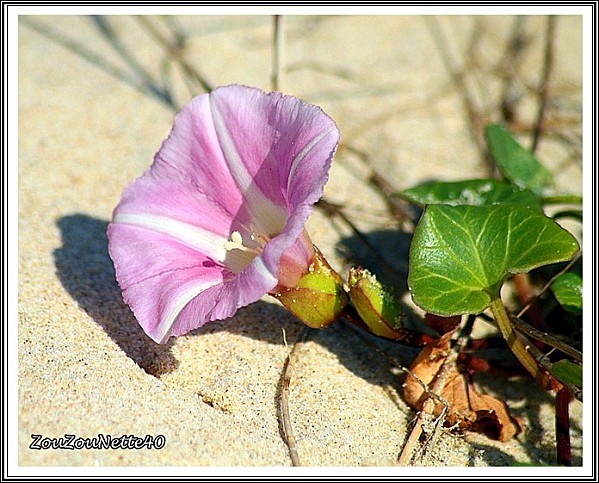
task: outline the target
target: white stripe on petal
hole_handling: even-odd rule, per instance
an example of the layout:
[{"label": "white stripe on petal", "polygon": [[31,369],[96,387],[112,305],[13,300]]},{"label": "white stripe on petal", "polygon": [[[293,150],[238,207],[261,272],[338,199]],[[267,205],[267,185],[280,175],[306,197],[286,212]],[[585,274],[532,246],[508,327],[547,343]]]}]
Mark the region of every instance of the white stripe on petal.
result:
[{"label": "white stripe on petal", "polygon": [[316,136],[299,152],[293,161],[292,165],[289,172],[287,189],[289,190],[289,184],[293,178],[296,170],[299,164],[304,158],[323,138],[334,130],[334,128],[329,128]]},{"label": "white stripe on petal", "polygon": [[199,283],[191,286],[181,293],[173,303],[169,304],[168,312],[166,314],[160,326],[160,332],[155,335],[156,340],[163,344],[169,336],[170,332],[176,321],[178,316],[190,301],[205,290],[222,282],[223,281],[219,279],[206,282]]},{"label": "white stripe on petal", "polygon": [[256,253],[239,250],[229,250],[225,248],[228,240],[217,234],[190,224],[159,215],[145,214],[117,213],[113,219],[113,223],[125,224],[144,228],[167,235],[180,242],[189,246],[205,256],[225,266],[234,273],[238,273],[248,266],[255,257]]},{"label": "white stripe on petal", "polygon": [[193,248],[216,261],[223,263],[228,253],[225,249],[224,244],[227,240],[223,237],[217,234],[190,224],[167,217],[158,215],[139,213],[117,213],[112,222],[131,225],[148,229],[171,236],[173,238]]},{"label": "white stripe on petal", "polygon": [[216,131],[226,163],[232,176],[244,197],[256,224],[261,232],[268,234],[278,234],[284,227],[288,216],[285,211],[271,200],[259,189],[246,167],[236,148],[230,133],[213,97],[210,95],[210,105]]},{"label": "white stripe on petal", "polygon": [[272,274],[265,265],[263,260],[262,257],[259,257],[254,260],[254,265],[256,269],[264,279],[266,279],[270,280],[274,283],[277,282],[277,278],[275,274]]}]

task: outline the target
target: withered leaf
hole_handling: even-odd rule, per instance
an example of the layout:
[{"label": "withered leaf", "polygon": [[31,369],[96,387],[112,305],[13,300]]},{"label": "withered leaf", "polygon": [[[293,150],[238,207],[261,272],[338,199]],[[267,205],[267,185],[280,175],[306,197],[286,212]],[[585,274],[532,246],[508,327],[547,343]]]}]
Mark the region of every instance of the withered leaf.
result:
[{"label": "withered leaf", "polygon": [[[457,364],[453,363],[448,372],[440,395],[448,404],[447,412],[445,418],[447,425],[451,426],[458,425],[459,429],[481,432],[494,439],[506,442],[522,430],[520,423],[510,415],[507,405],[503,402],[491,396],[480,394],[471,383],[466,374],[459,372]],[[403,386],[404,390],[403,394],[406,402],[416,410],[421,411],[428,395],[416,377],[431,389],[442,371],[443,366],[451,351],[451,338],[454,332],[452,330],[436,341],[429,344],[421,351],[412,364]],[[437,400],[432,413],[436,416],[440,415],[445,405]]]},{"label": "withered leaf", "polygon": [[461,316],[457,316],[445,317],[436,315],[431,313],[427,313],[424,318],[424,323],[428,326],[435,330],[440,334],[444,334],[453,330],[458,326],[461,320]]}]

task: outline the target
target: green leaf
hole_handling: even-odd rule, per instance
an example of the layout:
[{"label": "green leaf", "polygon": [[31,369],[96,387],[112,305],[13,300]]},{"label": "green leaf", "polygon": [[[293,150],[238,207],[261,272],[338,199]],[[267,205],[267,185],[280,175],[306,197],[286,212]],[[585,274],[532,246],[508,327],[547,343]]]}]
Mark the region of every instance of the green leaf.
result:
[{"label": "green leaf", "polygon": [[570,384],[582,388],[582,366],[565,359],[564,359],[552,364],[550,371],[552,375],[561,382]]},{"label": "green leaf", "polygon": [[544,205],[567,204],[578,205],[582,205],[583,200],[581,196],[577,195],[567,194],[558,194],[560,195],[543,196],[541,199],[541,203]]},{"label": "green leaf", "polygon": [[554,221],[537,210],[515,205],[471,206],[428,205],[415,231],[410,250],[408,282],[415,303],[428,312],[444,316],[482,312],[499,293],[502,283],[510,274],[529,271],[537,267],[570,259],[579,249],[576,239]]},{"label": "green leaf", "polygon": [[534,193],[529,190],[522,189],[512,184],[500,181],[488,179],[474,179],[465,181],[449,182],[439,182],[433,181],[424,183],[399,193],[400,197],[414,204],[422,206],[429,204],[472,205],[492,205],[502,203],[510,203],[533,207],[541,207],[539,199]]},{"label": "green leaf", "polygon": [[532,153],[521,146],[511,134],[503,126],[496,124],[491,124],[486,127],[484,133],[488,148],[504,177],[513,183],[523,188],[529,189],[536,194],[540,195],[544,188],[548,186],[552,181],[552,175],[537,159]]},{"label": "green leaf", "polygon": [[568,311],[577,314],[582,313],[582,279],[578,274],[571,272],[560,275],[551,285],[551,289],[559,303]]}]

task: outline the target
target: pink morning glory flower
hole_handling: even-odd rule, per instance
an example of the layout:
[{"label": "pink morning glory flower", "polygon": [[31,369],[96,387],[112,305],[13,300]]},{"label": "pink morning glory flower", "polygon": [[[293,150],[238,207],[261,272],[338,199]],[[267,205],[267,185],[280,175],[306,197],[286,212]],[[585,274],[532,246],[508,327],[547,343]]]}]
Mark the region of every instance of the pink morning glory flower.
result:
[{"label": "pink morning glory flower", "polygon": [[109,250],[124,298],[147,334],[157,342],[165,342],[170,336],[184,334],[210,321],[231,317],[239,308],[257,300],[266,294],[294,287],[313,262],[315,252],[304,227],[314,204],[321,197],[339,137],[335,123],[318,107],[278,92],[266,93],[254,88],[231,84],[193,99],[176,117],[171,133],[162,145],[149,169],[125,189],[108,228]]}]

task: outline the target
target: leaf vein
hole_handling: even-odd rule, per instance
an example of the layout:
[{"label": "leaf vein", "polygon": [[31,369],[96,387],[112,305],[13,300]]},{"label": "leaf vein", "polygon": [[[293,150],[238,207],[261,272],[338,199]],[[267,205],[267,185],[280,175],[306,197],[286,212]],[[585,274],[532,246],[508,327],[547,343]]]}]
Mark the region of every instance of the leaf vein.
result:
[{"label": "leaf vein", "polygon": [[[480,279],[480,275],[476,272],[462,259],[455,253],[450,245],[446,243],[444,239],[441,237],[441,233],[436,225],[432,217],[430,220],[432,230],[433,230],[439,242],[450,256],[450,258],[457,264],[463,267],[480,286],[477,290],[478,290],[486,285],[485,281]],[[453,225],[465,233],[469,238],[472,243],[473,241],[470,234],[461,226],[457,222],[441,212],[442,216]],[[474,249],[480,264],[480,257],[475,246]]]}]

